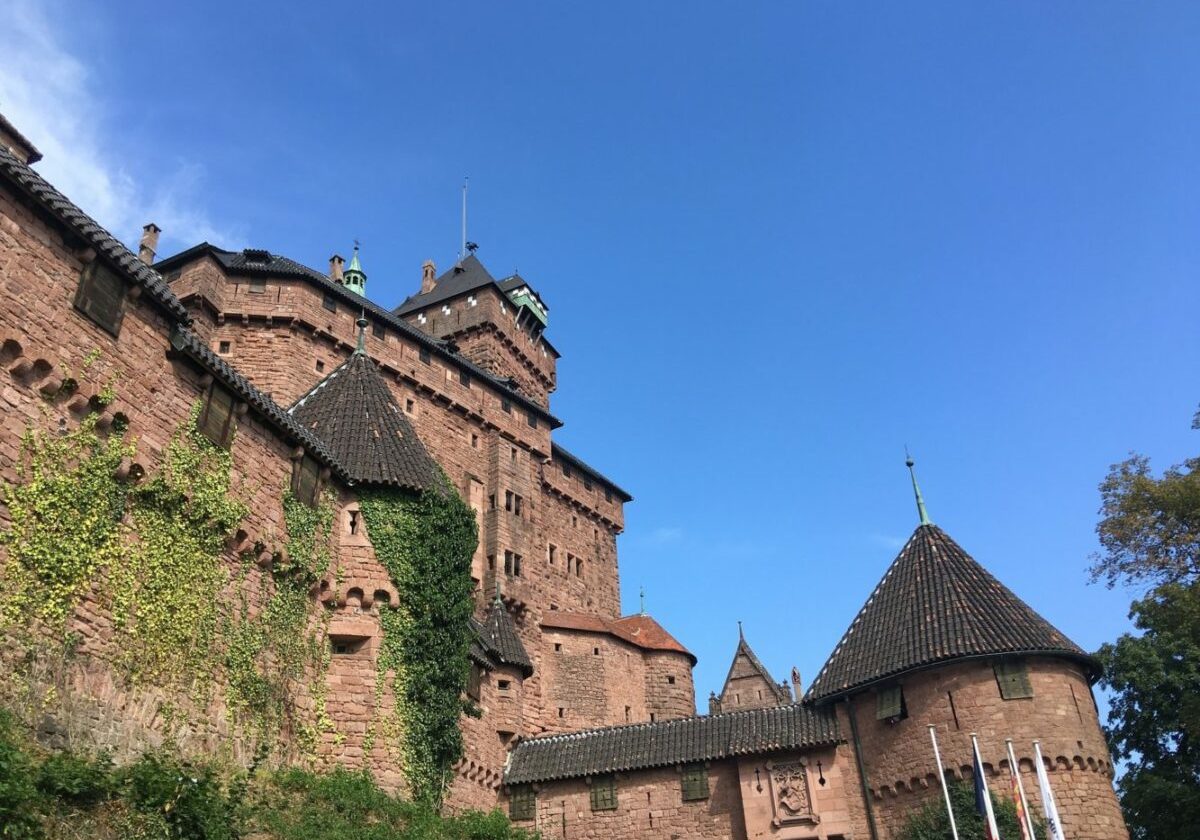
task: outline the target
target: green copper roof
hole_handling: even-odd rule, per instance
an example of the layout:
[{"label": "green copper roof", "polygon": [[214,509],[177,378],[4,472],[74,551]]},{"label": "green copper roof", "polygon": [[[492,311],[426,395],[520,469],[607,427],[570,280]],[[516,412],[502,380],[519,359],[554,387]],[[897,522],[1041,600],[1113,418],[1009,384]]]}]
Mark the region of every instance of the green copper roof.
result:
[{"label": "green copper roof", "polygon": [[351,261],[348,267],[343,274],[343,286],[350,291],[365,297],[365,285],[367,277],[361,266],[357,245],[355,245]]}]

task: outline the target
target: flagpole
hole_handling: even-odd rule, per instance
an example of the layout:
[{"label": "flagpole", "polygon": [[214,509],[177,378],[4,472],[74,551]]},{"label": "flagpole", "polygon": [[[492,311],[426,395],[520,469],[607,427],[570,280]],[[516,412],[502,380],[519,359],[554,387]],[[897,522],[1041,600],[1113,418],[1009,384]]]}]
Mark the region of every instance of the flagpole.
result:
[{"label": "flagpole", "polygon": [[1050,786],[1038,740],[1033,740],[1033,746],[1035,751],[1037,776],[1041,793],[1048,840],[1064,840],[1062,828],[1055,801]]},{"label": "flagpole", "polygon": [[1015,755],[1012,739],[1006,739],[1006,744],[1010,765],[1010,771],[1015,781],[1025,819],[1025,824],[1030,840],[1035,840],[1036,836],[1028,803],[1019,772],[1019,764]]},{"label": "flagpole", "polygon": [[939,777],[941,784],[947,809],[953,840],[959,840],[958,835],[957,828],[947,784],[944,775],[944,771],[936,736],[935,725],[931,724],[928,727],[930,734]]},{"label": "flagpole", "polygon": [[979,787],[982,791],[982,797],[986,821],[986,829],[989,840],[999,840],[999,834],[996,822],[989,789],[975,733],[970,734],[973,746],[975,764],[974,769],[979,775]]}]

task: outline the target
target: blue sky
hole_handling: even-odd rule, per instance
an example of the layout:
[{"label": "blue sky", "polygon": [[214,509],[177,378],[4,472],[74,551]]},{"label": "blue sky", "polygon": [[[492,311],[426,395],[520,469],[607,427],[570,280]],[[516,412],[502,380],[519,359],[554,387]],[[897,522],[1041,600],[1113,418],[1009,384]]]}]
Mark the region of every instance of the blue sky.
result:
[{"label": "blue sky", "polygon": [[446,268],[456,257],[460,179],[471,176],[470,236],[497,277],[518,268],[551,305],[550,335],[563,354],[552,410],[567,422],[557,438],[634,493],[620,550],[626,611],[645,586],[648,610],[698,655],[697,696],[720,687],[743,619],[749,641],[781,680],[795,664],[808,684],[917,521],[902,454],[911,447],[934,521],[1067,634],[1089,650],[1126,629],[1130,592],[1086,584],[1103,474],[1134,448],[1162,467],[1195,453],[1200,249],[1200,5],[1163,3],[847,4],[604,3],[244,4],[16,2],[0,11],[0,106],[47,154],[39,170],[129,242],[148,219],[164,226],[164,254],[206,238],[228,248],[264,247],[319,267],[359,237],[373,299],[391,306],[417,288],[424,258]]}]

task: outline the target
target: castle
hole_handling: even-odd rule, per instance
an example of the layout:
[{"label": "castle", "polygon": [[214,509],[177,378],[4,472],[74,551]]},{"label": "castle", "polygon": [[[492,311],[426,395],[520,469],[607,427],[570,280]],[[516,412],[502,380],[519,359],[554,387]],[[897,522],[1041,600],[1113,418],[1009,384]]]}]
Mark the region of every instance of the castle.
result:
[{"label": "castle", "polygon": [[[1116,840],[1128,837],[1111,784],[1113,773],[1092,693],[1098,664],[1018,598],[924,516],[811,685],[777,682],[740,637],[723,691],[697,716],[691,652],[648,614],[621,614],[617,546],[628,492],[552,439],[561,422],[549,410],[559,352],[546,336],[550,307],[522,276],[495,278],[472,253],[441,274],[427,261],[413,295],[393,309],[374,303],[357,248],[348,264],[336,254],[323,272],[267,250],[230,251],[205,243],[160,260],[157,226],[147,224],[138,255],[128,250],[32,170],[38,151],[0,117],[0,476],[16,483],[28,430],[121,429],[138,441],[137,453],[119,467],[124,482],[152,472],[196,404],[198,430],[229,453],[245,511],[223,560],[251,615],[273,567],[287,560],[281,486],[305,502],[334,498],[330,565],[310,591],[311,633],[326,657],[313,685],[297,679],[293,732],[312,731],[311,758],[319,764],[369,768],[385,785],[403,787],[400,759],[372,734],[381,709],[397,702],[379,679],[383,619],[399,598],[395,581],[381,564],[361,500],[373,487],[428,491],[443,473],[475,515],[479,537],[470,570],[475,602],[470,676],[462,692],[479,714],[460,718],[466,753],[454,768],[445,799],[451,807],[504,807],[514,821],[551,837],[872,838],[891,838],[910,811],[940,795],[928,730],[934,726],[949,776],[971,777],[970,732],[978,734],[997,795],[1010,776],[1003,739],[1013,738],[1025,789],[1036,792],[1031,741],[1039,738],[1068,838]],[[252,758],[221,699],[225,677],[182,726],[170,725],[164,709],[181,705],[153,684],[124,681],[116,667],[120,622],[85,589],[68,619],[75,650],[53,673],[31,674],[42,737],[129,754],[169,739],[184,751],[228,753],[245,764]]]}]

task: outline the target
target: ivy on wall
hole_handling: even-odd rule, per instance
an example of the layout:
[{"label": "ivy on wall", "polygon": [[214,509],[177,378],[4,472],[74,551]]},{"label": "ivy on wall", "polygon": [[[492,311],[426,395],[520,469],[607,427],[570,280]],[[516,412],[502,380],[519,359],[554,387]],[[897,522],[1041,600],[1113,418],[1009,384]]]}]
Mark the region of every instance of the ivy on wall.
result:
[{"label": "ivy on wall", "polygon": [[378,662],[379,680],[389,679],[394,695],[393,720],[384,723],[384,734],[398,740],[411,798],[436,805],[441,803],[452,765],[463,756],[463,744],[458,722],[463,709],[461,697],[469,674],[470,617],[472,613],[470,563],[478,541],[475,516],[443,475],[441,490],[416,494],[392,489],[367,489],[360,493],[359,504],[377,558],[387,571],[399,594],[396,609],[381,609],[380,617],[383,633]]}]

